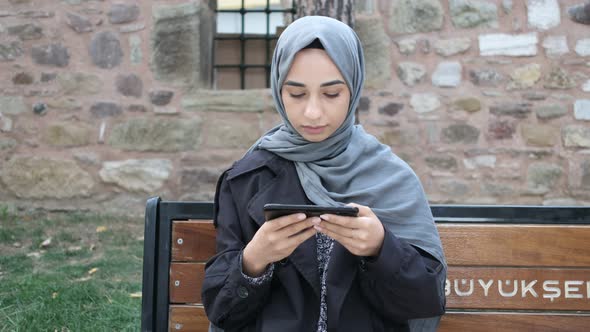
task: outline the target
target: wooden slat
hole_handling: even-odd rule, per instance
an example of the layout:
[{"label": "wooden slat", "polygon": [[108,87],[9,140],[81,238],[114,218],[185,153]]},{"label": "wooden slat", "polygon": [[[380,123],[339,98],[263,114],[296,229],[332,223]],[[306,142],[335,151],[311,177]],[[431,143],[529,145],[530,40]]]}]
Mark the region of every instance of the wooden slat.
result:
[{"label": "wooden slat", "polygon": [[[505,268],[457,267],[451,266],[448,271],[447,280],[447,308],[490,309],[565,310],[571,310],[590,311],[590,269]],[[485,291],[487,287],[487,296]]]},{"label": "wooden slat", "polygon": [[541,225],[492,225],[474,224],[470,225],[460,224],[438,224],[438,228],[447,260],[449,265],[507,266],[570,267],[590,267],[590,226],[553,225],[549,226]]},{"label": "wooden slat", "polygon": [[169,315],[169,331],[194,332],[207,332],[208,330],[209,322],[207,318],[203,306],[186,306],[174,305],[170,306]]},{"label": "wooden slat", "polygon": [[204,277],[205,263],[171,263],[170,268],[169,293],[170,303],[201,303],[201,290]]},{"label": "wooden slat", "polygon": [[586,314],[574,315],[544,313],[540,314],[534,313],[447,313],[442,318],[438,331],[441,332],[474,331],[530,332],[549,331],[572,332],[588,331],[590,324],[590,316]]},{"label": "wooden slat", "polygon": [[215,239],[216,235],[214,226],[212,220],[189,220],[187,221],[173,221],[172,230],[172,261],[206,261],[215,254],[216,246]]}]

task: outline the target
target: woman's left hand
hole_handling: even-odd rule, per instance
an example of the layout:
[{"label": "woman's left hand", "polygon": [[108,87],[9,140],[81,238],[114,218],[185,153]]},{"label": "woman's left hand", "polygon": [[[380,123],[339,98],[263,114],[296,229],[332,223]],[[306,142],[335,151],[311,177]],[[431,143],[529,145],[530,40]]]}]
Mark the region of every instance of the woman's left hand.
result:
[{"label": "woman's left hand", "polygon": [[321,221],[315,224],[314,228],[318,231],[327,235],[337,241],[353,254],[359,256],[374,256],[378,255],[382,246],[384,238],[384,229],[382,223],[369,207],[353,203],[346,205],[356,207],[360,210],[357,217],[347,217],[330,214],[320,215]]}]

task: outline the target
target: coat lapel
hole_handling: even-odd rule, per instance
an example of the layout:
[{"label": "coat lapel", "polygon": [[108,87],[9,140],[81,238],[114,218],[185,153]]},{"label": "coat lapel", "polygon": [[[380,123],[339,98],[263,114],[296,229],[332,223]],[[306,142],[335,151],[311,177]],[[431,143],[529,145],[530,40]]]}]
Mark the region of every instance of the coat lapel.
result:
[{"label": "coat lapel", "polygon": [[338,327],[340,319],[340,312],[345,298],[348,293],[356,274],[357,270],[356,259],[349,258],[352,254],[338,242],[334,242],[328,269],[326,281],[327,285],[327,297],[328,327]]},{"label": "coat lapel", "polygon": [[[294,169],[293,168],[294,177],[286,170],[282,168],[271,181],[267,184],[252,198],[248,204],[248,212],[251,218],[260,226],[265,222],[263,208],[265,204],[270,203],[297,204],[310,204],[300,184]],[[316,243],[315,237],[311,237],[296,248],[289,258],[292,263],[311,286],[319,297],[320,290]]]}]

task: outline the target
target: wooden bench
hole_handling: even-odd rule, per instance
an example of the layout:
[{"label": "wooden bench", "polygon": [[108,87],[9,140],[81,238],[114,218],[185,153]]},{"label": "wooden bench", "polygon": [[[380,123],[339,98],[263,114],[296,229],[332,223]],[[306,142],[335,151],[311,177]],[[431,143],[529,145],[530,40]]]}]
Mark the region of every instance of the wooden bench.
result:
[{"label": "wooden bench", "polygon": [[[590,207],[494,206],[471,206],[431,205],[449,265],[446,291],[447,299],[447,313],[442,319],[439,331],[590,331]],[[142,304],[142,331],[208,331],[208,321],[201,303],[201,288],[205,263],[215,252],[215,230],[212,223],[213,204],[202,202],[165,202],[156,197],[149,199],[146,206]]]}]

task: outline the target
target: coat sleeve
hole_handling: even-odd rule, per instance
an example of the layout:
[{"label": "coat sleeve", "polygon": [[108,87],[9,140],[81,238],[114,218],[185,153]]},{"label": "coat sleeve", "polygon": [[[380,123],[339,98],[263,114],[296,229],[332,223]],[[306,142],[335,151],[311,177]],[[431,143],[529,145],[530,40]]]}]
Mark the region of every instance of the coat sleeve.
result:
[{"label": "coat sleeve", "polygon": [[377,256],[369,258],[361,258],[359,265],[359,279],[361,291],[366,299],[374,309],[385,317],[390,317],[398,321],[404,321],[412,319],[430,317],[442,315],[445,309],[444,281],[446,277],[446,271],[444,265],[426,252],[411,245],[402,239],[397,237],[385,228],[385,235],[383,244],[380,252]]},{"label": "coat sleeve", "polygon": [[[230,187],[226,178],[227,171],[220,178],[217,188],[215,200],[216,214],[215,218],[217,239],[217,254],[208,261],[205,268],[205,277],[202,289],[202,300],[209,320],[216,326],[228,330],[238,329],[256,318],[258,312],[266,301],[270,292],[271,278],[266,278],[261,282],[254,282],[242,273],[241,258],[243,250],[246,245],[241,229],[238,215]],[[266,273],[272,274],[272,269]]]}]

